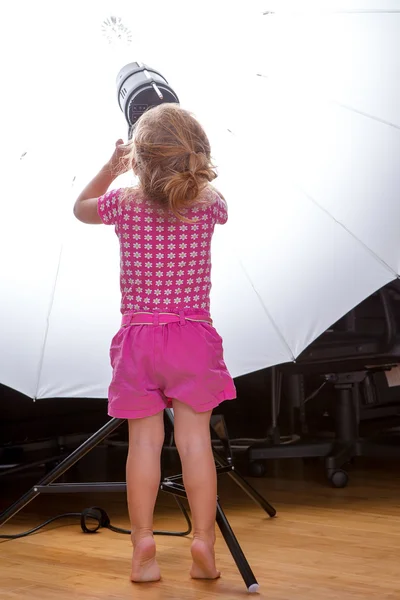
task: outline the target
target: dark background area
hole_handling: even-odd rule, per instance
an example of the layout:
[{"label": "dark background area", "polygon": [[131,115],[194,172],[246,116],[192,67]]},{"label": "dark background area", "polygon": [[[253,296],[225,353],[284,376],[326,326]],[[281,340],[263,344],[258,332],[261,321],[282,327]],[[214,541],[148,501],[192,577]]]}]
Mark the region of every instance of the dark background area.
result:
[{"label": "dark background area", "polygon": [[[106,399],[48,399],[35,401],[19,393],[4,386],[0,386],[0,461],[2,465],[19,463],[26,460],[30,461],[52,453],[57,454],[64,448],[69,451],[78,445],[84,439],[104,425],[108,420]],[[267,369],[235,379],[239,398],[223,403],[217,411],[224,415],[231,439],[243,438],[258,439],[266,437],[271,423],[270,387],[271,371]],[[332,431],[334,426],[331,421],[332,405],[335,401],[335,393],[333,387],[326,385],[315,398],[306,403],[307,422],[311,433],[323,430]],[[389,388],[384,373],[377,373],[374,377],[374,383],[379,399],[379,404],[400,404],[400,387]],[[288,431],[290,420],[288,405],[285,401],[285,386],[283,386],[283,393],[279,423],[283,435]],[[306,397],[321,385],[321,378],[317,376],[306,376],[305,381]],[[126,432],[124,427],[114,434],[115,439],[125,439]],[[369,420],[368,415],[373,409],[364,408],[363,417]]]},{"label": "dark background area", "polygon": [[[106,399],[85,399],[67,398],[45,399],[35,401],[5,386],[0,386],[0,447],[19,443],[30,442],[60,436],[94,432],[108,421]],[[265,437],[271,418],[270,395],[270,370],[263,370],[235,379],[238,395],[237,400],[225,402],[215,411],[224,414],[231,437]],[[282,402],[282,421],[285,422],[285,403]]]}]

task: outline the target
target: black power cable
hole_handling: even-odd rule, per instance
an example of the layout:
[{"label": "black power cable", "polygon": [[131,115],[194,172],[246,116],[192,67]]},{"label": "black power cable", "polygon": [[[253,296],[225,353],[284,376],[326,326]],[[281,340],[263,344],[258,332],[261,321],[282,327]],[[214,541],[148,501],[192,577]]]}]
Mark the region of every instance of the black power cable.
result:
[{"label": "black power cable", "polygon": [[[32,529],[22,533],[10,535],[0,535],[0,539],[6,539],[11,540],[26,537],[42,529],[56,520],[67,518],[79,518],[82,531],[89,534],[97,533],[102,528],[106,528],[114,532],[124,534],[130,535],[131,531],[121,528],[113,526],[108,515],[104,509],[97,507],[92,507],[83,510],[81,513],[67,513],[53,517],[42,524]],[[184,516],[187,524],[187,530],[175,532],[173,531],[155,530],[153,535],[159,535],[180,537],[184,537],[190,534],[192,530],[191,520],[185,507],[179,498],[175,497],[175,500]],[[91,519],[97,522],[94,527],[89,527],[87,521]]]},{"label": "black power cable", "polygon": [[60,519],[72,517],[81,517],[81,513],[64,513],[66,514],[59,515],[50,519],[44,523],[32,529],[25,532],[19,534],[9,535],[0,535],[0,539],[17,539],[21,538],[26,537],[36,532],[57,520]]}]

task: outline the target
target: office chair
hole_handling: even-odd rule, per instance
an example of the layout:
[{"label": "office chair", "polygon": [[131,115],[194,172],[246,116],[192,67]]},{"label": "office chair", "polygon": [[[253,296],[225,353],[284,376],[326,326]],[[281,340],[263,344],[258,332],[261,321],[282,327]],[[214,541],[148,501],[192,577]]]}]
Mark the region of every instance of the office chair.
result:
[{"label": "office chair", "polygon": [[[359,433],[361,397],[371,398],[373,378],[377,373],[387,371],[400,362],[399,308],[400,304],[399,281],[383,288],[350,312],[322,335],[301,354],[296,363],[289,363],[272,368],[271,391],[272,425],[266,439],[251,446],[248,450],[248,457],[252,474],[260,476],[265,472],[265,461],[269,459],[325,457],[326,474],[334,487],[346,487],[349,478],[343,466],[355,457],[400,458],[400,436],[395,432],[383,437],[362,438]],[[307,436],[304,415],[305,398],[304,379],[305,374],[319,375],[323,384],[333,386],[335,393],[335,436],[332,440],[321,437],[311,439]],[[289,388],[288,399],[293,411],[296,406],[302,418],[302,435],[291,443],[281,443],[278,421],[280,411],[282,382],[285,376]]]}]

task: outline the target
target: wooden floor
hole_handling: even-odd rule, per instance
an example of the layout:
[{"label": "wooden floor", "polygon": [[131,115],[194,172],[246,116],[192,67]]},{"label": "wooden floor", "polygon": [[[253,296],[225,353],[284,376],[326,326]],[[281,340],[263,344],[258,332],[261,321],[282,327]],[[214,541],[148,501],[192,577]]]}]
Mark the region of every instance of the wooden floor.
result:
[{"label": "wooden floor", "polygon": [[[305,472],[301,462],[272,468],[267,478],[254,480],[254,484],[276,507],[279,516],[271,520],[228,479],[221,481],[220,491],[223,505],[245,553],[261,586],[258,597],[273,600],[329,600],[400,599],[400,483],[397,464],[385,468],[382,464],[354,468],[348,488],[340,490],[331,489],[322,477],[322,468],[318,465]],[[128,580],[131,551],[128,537],[103,530],[95,535],[84,535],[76,521],[72,520],[68,524],[58,525],[27,538],[0,542],[0,600],[38,599],[121,600],[138,598],[152,600],[211,600],[215,598],[240,599],[247,595],[243,582],[222,539],[217,541],[217,561],[223,577],[217,582],[192,582],[188,575],[190,564],[189,552],[190,540],[170,537],[157,537],[159,559],[163,576],[162,581],[154,584],[133,584]],[[78,511],[94,504],[106,509],[115,525],[129,526],[123,496],[109,494],[100,496],[43,496],[37,499],[19,515],[2,528],[1,533],[14,533],[38,524],[50,516],[66,511]],[[158,504],[155,524],[157,528],[182,528],[182,520],[167,496],[162,496]]]}]

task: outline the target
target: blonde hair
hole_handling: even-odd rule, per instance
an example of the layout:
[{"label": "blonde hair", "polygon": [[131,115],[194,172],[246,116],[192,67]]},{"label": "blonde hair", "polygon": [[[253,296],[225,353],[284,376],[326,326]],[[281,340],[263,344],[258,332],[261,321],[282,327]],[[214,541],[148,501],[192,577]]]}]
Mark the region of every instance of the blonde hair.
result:
[{"label": "blonde hair", "polygon": [[146,197],[169,210],[179,218],[185,220],[184,211],[196,203],[202,192],[217,176],[211,161],[210,143],[202,127],[192,114],[175,104],[162,104],[149,110],[140,117],[131,140],[128,145],[128,152],[125,159],[139,179],[140,188]]}]

